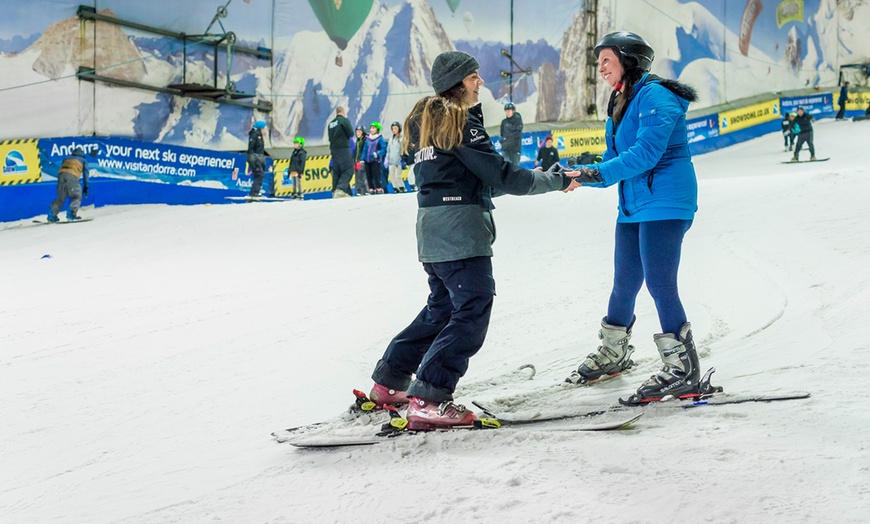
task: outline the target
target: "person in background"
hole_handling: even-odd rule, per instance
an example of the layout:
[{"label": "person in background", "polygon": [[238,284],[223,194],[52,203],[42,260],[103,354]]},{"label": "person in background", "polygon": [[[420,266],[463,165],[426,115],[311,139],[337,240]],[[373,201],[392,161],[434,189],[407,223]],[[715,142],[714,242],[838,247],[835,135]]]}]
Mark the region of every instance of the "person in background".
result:
[{"label": "person in background", "polygon": [[848,99],[848,95],[850,84],[847,80],[841,87],[839,96],[838,101],[839,110],[835,118],[837,120],[843,120],[845,117],[846,106]]},{"label": "person in background", "polygon": [[367,138],[365,129],[361,124],[355,128],[355,137],[352,142],[352,148],[354,160],[356,196],[365,196],[368,192],[368,187],[366,170],[362,158]]},{"label": "person in background", "polygon": [[415,172],[415,161],[416,145],[409,143],[406,148],[403,148],[402,158],[407,168],[407,180],[410,188],[410,192],[413,192],[417,190]]},{"label": "person in background", "polygon": [[419,100],[405,122],[406,133],[404,147],[416,143],[417,197],[418,207],[416,227],[418,257],[427,275],[430,293],[426,304],[409,326],[394,337],[372,373],[374,385],[369,398],[379,405],[408,404],[407,419],[409,429],[428,430],[471,424],[476,420],[475,413],[452,401],[456,385],[468,368],[469,362],[483,344],[489,325],[495,289],[492,267],[492,245],[495,239],[492,198],[495,193],[530,195],[560,190],[569,191],[580,185],[564,173],[525,170],[508,162],[497,153],[485,129],[478,95],[484,80],[478,74],[479,64],[475,58],[463,52],[449,51],[437,56],[430,70],[435,94]]},{"label": "person in background", "polygon": [[370,192],[374,194],[383,194],[384,190],[381,178],[382,165],[386,154],[386,141],[381,135],[381,124],[378,122],[372,122],[370,126],[370,133],[367,139],[362,157],[365,164],[367,179],[369,186]]},{"label": "person in background", "polygon": [[293,145],[294,149],[290,156],[289,171],[293,186],[292,195],[293,198],[302,198],[301,181],[305,172],[305,166],[307,159],[307,152],[304,148],[305,142],[304,137],[298,136],[294,138]]},{"label": "person in background", "polygon": [[500,131],[501,137],[502,155],[510,162],[515,165],[519,165],[521,157],[521,143],[523,128],[523,123],[522,116],[517,112],[514,104],[510,102],[504,105],[505,117],[501,122]]},{"label": "person in background", "polygon": [[661,370],[640,385],[635,394],[622,403],[634,405],[660,400],[667,396],[690,398],[701,394],[699,360],[690,324],[679,296],[677,282],[684,235],[692,225],[697,207],[697,179],[688,146],[686,115],[689,104],[697,100],[696,91],[689,86],[649,74],[655,52],[643,38],[632,32],[615,32],[605,36],[594,48],[599,75],[613,89],[607,111],[606,150],[601,163],[576,167],[584,173],[579,178],[583,186],[604,187],[618,185],[619,211],[615,231],[614,278],[606,315],[602,320],[598,336],[601,342],[597,350],[586,357],[567,379],[567,383],[582,384],[620,373],[634,365],[630,357],[635,348],[629,344],[634,323],[636,298],[644,283],[654,301],[662,332],[652,336],[663,364]]},{"label": "person in background", "polygon": [[543,146],[539,150],[534,166],[536,167],[540,166],[545,171],[549,170],[551,166],[559,162],[560,160],[557,148],[553,146],[553,136],[546,136]]},{"label": "person in background", "polygon": [[332,190],[334,199],[351,195],[350,182],[353,175],[354,164],[350,149],[350,142],[354,136],[354,130],[346,116],[346,109],[339,105],[336,109],[336,117],[327,125],[330,150],[332,160],[333,186]]},{"label": "person in background", "polygon": [[796,135],[792,131],[792,124],[796,113],[785,113],[781,122],[781,128],[784,140],[784,147],[786,151],[792,151],[794,144]]},{"label": "person in background", "polygon": [[[57,196],[50,205],[47,218],[49,222],[59,222],[58,214],[67,198],[69,198],[69,207],[67,213],[67,220],[73,221],[82,219],[78,213],[83,196],[87,198],[89,187],[89,178],[87,162],[82,148],[76,147],[62,162],[58,172],[57,183]],[[84,187],[80,187],[80,178]]]},{"label": "person in background", "polygon": [[402,167],[403,163],[402,156],[402,145],[401,126],[399,122],[392,122],[391,127],[392,135],[387,143],[386,156],[386,162],[389,172],[389,181],[392,185],[396,193],[405,193],[405,188],[402,176]]},{"label": "person in background", "polygon": [[795,146],[794,155],[790,162],[799,162],[799,153],[804,143],[806,143],[808,147],[811,156],[810,161],[816,160],[813,138],[813,127],[812,123],[813,119],[812,115],[806,113],[803,107],[798,107],[796,116],[792,125],[792,130],[797,136],[797,141]]},{"label": "person in background", "polygon": [[266,164],[266,154],[264,140],[263,130],[266,126],[265,120],[257,120],[253,125],[249,132],[249,136],[247,152],[247,162],[253,178],[251,188],[249,194],[249,198],[259,198],[265,174]]}]

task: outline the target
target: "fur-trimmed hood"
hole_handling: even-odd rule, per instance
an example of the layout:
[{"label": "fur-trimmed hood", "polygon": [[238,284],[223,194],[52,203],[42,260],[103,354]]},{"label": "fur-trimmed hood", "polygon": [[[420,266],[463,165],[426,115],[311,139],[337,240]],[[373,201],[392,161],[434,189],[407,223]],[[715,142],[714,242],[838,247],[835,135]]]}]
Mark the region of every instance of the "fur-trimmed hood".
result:
[{"label": "fur-trimmed hood", "polygon": [[697,92],[693,87],[675,80],[661,78],[655,75],[649,75],[647,81],[655,81],[679,97],[691,102],[698,102],[698,97]]}]

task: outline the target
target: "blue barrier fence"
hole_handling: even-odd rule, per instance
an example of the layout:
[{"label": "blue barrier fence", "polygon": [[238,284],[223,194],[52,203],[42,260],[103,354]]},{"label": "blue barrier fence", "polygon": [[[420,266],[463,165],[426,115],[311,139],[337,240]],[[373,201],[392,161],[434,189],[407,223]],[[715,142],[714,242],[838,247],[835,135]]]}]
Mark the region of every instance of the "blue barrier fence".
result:
[{"label": "blue barrier fence", "polygon": [[[90,195],[81,205],[169,204],[182,205],[229,203],[228,196],[242,196],[248,194],[251,179],[246,170],[245,155],[238,153],[205,150],[110,137],[67,137],[47,139],[0,142],[0,153],[6,158],[0,178],[0,221],[12,221],[44,214],[56,193],[56,178],[60,161],[76,147],[85,149],[92,174]],[[782,113],[793,112],[799,105],[816,118],[832,117],[835,113],[832,93],[820,93],[804,96],[783,97],[763,103],[697,117],[688,121],[690,151],[695,155],[706,153],[779,130]],[[521,166],[531,168],[544,139],[550,131],[523,133]],[[332,193],[306,195],[306,198],[328,198]],[[847,116],[863,115],[863,111],[848,111]],[[493,137],[496,149],[500,151],[500,138]]]}]

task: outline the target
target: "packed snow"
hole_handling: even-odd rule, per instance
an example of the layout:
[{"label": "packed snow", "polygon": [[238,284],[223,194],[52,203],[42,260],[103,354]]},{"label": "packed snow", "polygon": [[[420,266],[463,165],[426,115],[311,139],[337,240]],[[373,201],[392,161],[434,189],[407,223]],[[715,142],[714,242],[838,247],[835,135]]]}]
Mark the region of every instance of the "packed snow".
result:
[{"label": "packed snow", "polygon": [[[426,301],[426,277],[416,259],[414,195],[204,206],[121,206],[82,210],[93,222],[58,226],[36,226],[30,219],[0,225],[0,422],[0,522],[59,522],[430,522],[558,522],[633,523],[686,522],[859,523],[870,515],[870,414],[863,396],[870,341],[867,313],[870,305],[870,171],[864,154],[870,123],[817,122],[816,150],[827,162],[789,165],[778,133],[695,158],[701,207],[684,244],[680,286],[705,369],[715,365],[714,382],[733,394],[811,392],[809,400],[675,410],[653,405],[631,429],[598,433],[549,431],[547,426],[406,436],[372,447],[306,451],[273,441],[272,430],[341,417],[357,388],[369,391],[371,370],[392,336],[410,322]],[[456,392],[458,402],[482,401],[514,413],[584,412],[610,405],[630,393],[658,367],[652,335],[660,330],[650,297],[641,291],[633,337],[638,369],[593,387],[565,388],[560,383],[594,347],[611,286],[616,191],[582,188],[572,193],[497,199],[494,268],[498,293],[487,340]],[[372,434],[380,419],[337,423],[341,432]],[[527,363],[537,368],[535,377],[517,369]]]}]

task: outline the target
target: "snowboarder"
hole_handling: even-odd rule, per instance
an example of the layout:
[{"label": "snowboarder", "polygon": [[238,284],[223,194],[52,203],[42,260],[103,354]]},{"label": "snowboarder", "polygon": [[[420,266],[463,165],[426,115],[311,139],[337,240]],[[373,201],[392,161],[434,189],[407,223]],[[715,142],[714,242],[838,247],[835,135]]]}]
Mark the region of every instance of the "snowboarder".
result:
[{"label": "snowboarder", "polygon": [[246,160],[253,176],[249,197],[254,198],[259,198],[265,174],[266,162],[265,158],[266,154],[263,134],[263,130],[266,126],[266,122],[262,120],[257,120],[253,125],[249,133],[249,137]]},{"label": "snowboarder", "polygon": [[488,327],[495,291],[491,260],[495,231],[492,214],[492,196],[495,191],[517,195],[530,195],[559,190],[570,191],[580,184],[562,173],[525,170],[508,162],[496,152],[484,127],[478,92],[485,81],[478,75],[479,61],[464,52],[449,51],[439,54],[433,63],[431,76],[435,94],[419,100],[406,119],[403,146],[417,144],[416,163],[419,189],[416,231],[418,256],[428,277],[430,292],[426,305],[411,324],[393,338],[371,375],[375,383],[369,398],[378,404],[408,404],[407,418],[410,429],[425,430],[471,424],[477,418],[473,412],[453,402],[453,394],[459,380],[466,372],[470,359],[482,347]]},{"label": "snowboarder", "polygon": [[813,141],[813,128],[812,124],[813,118],[810,114],[806,113],[803,107],[798,107],[797,114],[792,125],[792,130],[797,136],[797,142],[795,146],[794,155],[791,162],[799,162],[799,153],[804,143],[806,143],[808,147],[811,156],[810,160],[815,161],[816,159]]},{"label": "snowboarder", "polygon": [[[47,218],[48,222],[59,222],[58,214],[67,198],[70,200],[66,218],[71,221],[82,219],[78,213],[83,196],[87,198],[89,187],[89,177],[87,163],[83,149],[77,146],[68,157],[63,160],[59,169],[57,180],[57,197],[50,205]],[[80,178],[84,187],[80,187]]]},{"label": "snowboarder", "polygon": [[846,106],[848,99],[848,95],[850,84],[847,80],[841,87],[839,95],[838,102],[839,110],[835,118],[837,120],[843,120],[845,117]]},{"label": "snowboarder", "polygon": [[292,194],[292,198],[302,198],[301,184],[301,180],[304,174],[307,157],[307,152],[304,148],[305,142],[304,137],[298,136],[294,138],[293,145],[294,149],[291,154],[288,170],[291,178],[293,187]]},{"label": "snowboarder", "polygon": [[350,149],[350,142],[354,136],[354,131],[346,115],[346,109],[339,105],[336,109],[336,117],[327,125],[330,151],[332,158],[333,185],[332,189],[333,197],[351,196],[350,181],[353,175],[354,164]]},{"label": "snowboarder", "polygon": [[785,113],[781,122],[782,133],[784,140],[784,148],[788,151],[792,151],[794,144],[796,135],[792,131],[792,126],[793,120],[797,113]]},{"label": "snowboarder", "polygon": [[523,123],[522,116],[516,112],[515,106],[512,102],[508,102],[504,107],[506,117],[502,120],[500,128],[502,150],[502,154],[507,160],[515,165],[519,165],[521,157],[521,143],[523,128]]},{"label": "snowboarder", "polygon": [[686,115],[689,103],[698,100],[695,90],[687,85],[648,74],[656,53],[643,38],[632,32],[615,32],[605,36],[594,48],[599,74],[613,89],[608,107],[606,129],[607,147],[601,163],[576,167],[583,173],[580,179],[584,186],[601,187],[619,185],[619,213],[615,230],[614,279],[607,312],[601,323],[599,348],[585,358],[565,381],[580,384],[618,373],[632,366],[631,355],[635,348],[629,344],[635,319],[634,313],[636,297],[644,283],[654,299],[662,332],[652,337],[664,365],[660,371],[641,384],[629,402],[636,403],[660,399],[667,395],[681,396],[699,394],[700,369],[697,352],[690,325],[678,293],[677,280],[683,237],[692,225],[697,207],[697,181],[688,146]]}]

